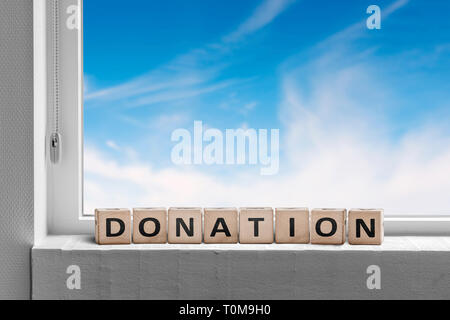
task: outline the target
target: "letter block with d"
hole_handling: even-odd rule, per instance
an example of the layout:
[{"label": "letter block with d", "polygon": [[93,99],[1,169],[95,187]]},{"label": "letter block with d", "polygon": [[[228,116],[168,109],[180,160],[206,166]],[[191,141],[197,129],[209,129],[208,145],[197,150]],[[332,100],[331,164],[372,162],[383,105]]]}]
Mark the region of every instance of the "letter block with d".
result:
[{"label": "letter block with d", "polygon": [[97,244],[105,245],[114,244],[131,244],[131,212],[127,209],[97,209],[95,212],[95,239]]},{"label": "letter block with d", "polygon": [[345,229],[347,209],[314,209],[311,213],[311,244],[336,245],[341,245],[345,243],[346,239],[346,234]]},{"label": "letter block with d", "polygon": [[162,244],[167,243],[167,210],[164,208],[137,208],[133,210],[133,242],[137,244],[149,244],[153,243]]},{"label": "letter block with d", "polygon": [[169,243],[174,244],[201,244],[203,236],[202,231],[202,208],[170,208],[168,214],[168,219],[169,223],[168,230],[168,239]]},{"label": "letter block with d", "polygon": [[272,244],[274,241],[274,229],[273,208],[240,208],[240,232],[240,244],[252,244],[256,243],[263,244]]},{"label": "letter block with d", "polygon": [[348,233],[349,243],[352,245],[381,245],[384,239],[384,228],[383,224],[384,218],[383,219],[384,211],[381,209],[353,209],[349,211],[348,222]]},{"label": "letter block with d", "polygon": [[238,243],[238,212],[236,208],[205,208],[204,213],[204,241],[206,244],[210,244],[217,243],[215,244],[226,243]]}]

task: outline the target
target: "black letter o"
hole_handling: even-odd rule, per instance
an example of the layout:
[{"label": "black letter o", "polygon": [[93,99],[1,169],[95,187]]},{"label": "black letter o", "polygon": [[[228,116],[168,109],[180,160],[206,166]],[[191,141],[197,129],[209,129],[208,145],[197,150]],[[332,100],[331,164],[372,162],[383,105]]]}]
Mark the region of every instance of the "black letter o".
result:
[{"label": "black letter o", "polygon": [[[319,236],[324,237],[330,237],[334,235],[336,233],[337,229],[337,224],[335,220],[331,218],[323,218],[319,220],[318,220],[316,224],[316,232]],[[321,226],[323,222],[327,222],[326,221],[330,222],[332,226],[332,228],[330,232],[326,234],[321,231]]]},{"label": "black letter o", "polygon": [[[139,225],[139,230],[140,234],[146,237],[154,237],[159,234],[161,228],[160,227],[160,223],[157,219],[153,218],[146,218],[142,220],[141,221]],[[151,234],[146,233],[144,229],[145,223],[150,222],[148,221],[152,221],[155,225],[155,231]]]}]

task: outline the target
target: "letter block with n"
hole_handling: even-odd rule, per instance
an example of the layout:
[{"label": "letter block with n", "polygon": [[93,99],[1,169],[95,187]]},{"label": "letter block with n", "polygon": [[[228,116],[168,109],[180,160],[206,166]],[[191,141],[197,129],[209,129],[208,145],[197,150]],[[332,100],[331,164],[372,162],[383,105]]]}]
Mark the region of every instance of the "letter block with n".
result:
[{"label": "letter block with n", "polygon": [[138,208],[133,210],[133,242],[137,244],[149,244],[153,243],[162,244],[167,243],[167,210],[164,208]]},{"label": "letter block with n", "polygon": [[202,208],[170,208],[168,214],[168,219],[169,223],[168,228],[168,239],[169,243],[174,244],[201,244],[203,239],[202,228]]},{"label": "letter block with n", "polygon": [[236,208],[205,208],[204,213],[204,242],[208,244],[233,243],[238,243],[238,212]]},{"label": "letter block with n", "polygon": [[131,244],[131,212],[127,209],[97,209],[95,212],[95,237],[96,243],[101,245],[122,244]]},{"label": "letter block with n", "polygon": [[381,245],[384,239],[384,211],[381,209],[353,209],[349,211],[348,220],[348,232],[349,244],[354,245]]}]

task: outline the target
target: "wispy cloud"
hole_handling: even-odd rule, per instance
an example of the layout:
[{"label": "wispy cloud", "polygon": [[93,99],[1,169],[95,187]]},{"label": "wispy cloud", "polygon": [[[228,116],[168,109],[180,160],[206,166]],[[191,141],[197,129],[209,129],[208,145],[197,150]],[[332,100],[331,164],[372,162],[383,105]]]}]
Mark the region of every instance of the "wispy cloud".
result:
[{"label": "wispy cloud", "polygon": [[[450,139],[446,133],[445,123],[436,121],[422,123],[395,139],[389,136],[389,123],[383,120],[384,110],[394,107],[397,100],[394,93],[380,81],[370,63],[370,55],[363,57],[344,51],[340,53],[325,51],[311,61],[299,61],[299,68],[283,73],[281,79],[282,99],[280,103],[280,114],[283,124],[282,150],[284,154],[283,167],[280,175],[269,178],[249,173],[236,172],[226,178],[220,175],[209,174],[196,168],[183,168],[153,169],[148,164],[120,165],[110,160],[95,150],[87,150],[86,170],[88,174],[102,177],[106,182],[102,184],[101,179],[87,179],[89,187],[90,197],[95,202],[88,202],[88,210],[101,205],[125,205],[134,206],[154,204],[160,205],[243,206],[249,205],[331,207],[384,207],[387,214],[445,214],[450,206],[448,194],[450,187]],[[357,59],[356,65],[340,64],[344,59]],[[121,199],[113,196],[124,191],[129,196]],[[124,184],[136,192],[125,191],[121,189]],[[328,59],[329,54],[341,59]]]},{"label": "wispy cloud", "polygon": [[178,88],[175,90],[169,90],[137,98],[133,101],[130,102],[130,105],[135,107],[154,104],[159,103],[180,100],[190,98],[206,94],[215,92],[219,90],[224,89],[242,81],[234,80],[228,80],[215,83],[216,84],[206,85],[199,88],[192,88],[186,89],[183,87]]},{"label": "wispy cloud", "polygon": [[254,13],[233,32],[224,38],[224,42],[231,42],[239,40],[248,35],[253,33],[258,30],[268,25],[283,12],[292,4],[297,0],[266,0],[255,9]]},{"label": "wispy cloud", "polygon": [[[364,25],[358,24],[333,35],[311,50],[312,54],[301,53],[291,58],[280,70],[279,85],[280,89],[279,114],[283,126],[281,144],[283,156],[281,171],[278,176],[264,177],[248,172],[237,171],[227,176],[208,173],[199,168],[183,167],[155,168],[148,161],[120,164],[92,146],[87,148],[85,155],[87,213],[92,213],[95,207],[110,206],[229,206],[252,206],[367,207],[385,207],[387,214],[444,214],[450,207],[450,141],[446,122],[432,114],[395,137],[391,137],[392,124],[386,119],[388,111],[395,108],[400,99],[386,81],[388,77],[387,73],[373,64],[373,52],[370,48],[363,52],[352,50],[352,41],[358,38]],[[262,21],[244,23],[239,29],[242,35],[263,26],[263,21],[272,21],[275,15],[259,13],[260,19],[251,18],[247,21]],[[407,0],[399,0],[390,5],[384,14],[391,14],[406,4]],[[424,109],[434,110],[433,100]],[[187,63],[196,59],[192,57],[185,57]],[[272,11],[280,13],[280,8]]]},{"label": "wispy cloud", "polygon": [[234,48],[229,42],[235,42],[269,24],[296,0],[264,0],[256,9],[252,15],[235,31],[218,42],[209,44],[202,48],[192,50],[177,57],[167,64],[136,78],[115,86],[86,93],[85,99],[89,106],[101,105],[109,105],[102,102],[118,101],[128,107],[148,106],[154,104],[185,99],[211,93],[249,79],[218,79],[222,71],[228,66],[223,58]]},{"label": "wispy cloud", "polygon": [[[366,26],[366,19],[363,19],[334,34],[329,37],[320,43],[319,46],[327,46],[333,43],[334,44],[340,41],[347,41],[353,40],[361,36],[365,30]],[[389,5],[385,8],[382,8],[382,18],[384,22],[388,18],[394,13],[408,4],[410,0],[396,0]]]},{"label": "wispy cloud", "polygon": [[104,101],[122,101],[126,99],[129,101],[137,100],[138,103],[146,100],[167,101],[164,97],[174,93],[181,89],[184,89],[184,94],[190,96],[195,95],[195,91],[199,90],[198,88],[203,86],[213,79],[219,71],[219,67],[192,68],[188,70],[177,65],[176,61],[158,70],[152,71],[147,74],[118,85],[116,86],[103,89],[90,93],[85,96],[85,100],[90,103],[96,103]]},{"label": "wispy cloud", "polygon": [[116,143],[116,142],[112,140],[108,140],[106,143],[107,146],[112,149],[116,151],[119,151],[120,149],[120,148]]}]

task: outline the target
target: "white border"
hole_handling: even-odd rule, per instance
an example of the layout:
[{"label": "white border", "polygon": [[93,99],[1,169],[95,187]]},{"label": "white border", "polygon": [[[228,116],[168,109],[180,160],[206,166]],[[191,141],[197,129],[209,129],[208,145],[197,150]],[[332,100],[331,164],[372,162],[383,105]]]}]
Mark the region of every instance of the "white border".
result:
[{"label": "white border", "polygon": [[46,150],[45,146],[46,136],[46,122],[47,89],[46,54],[46,36],[45,27],[46,23],[45,0],[34,0],[33,4],[34,18],[33,24],[34,36],[33,42],[34,52],[34,149],[34,225],[35,235],[34,237],[35,243],[39,243],[47,234],[47,189],[46,166]]},{"label": "white border", "polygon": [[[83,216],[82,209],[83,194],[82,190],[83,176],[83,151],[82,112],[81,103],[78,112],[78,140],[81,145],[77,146],[79,153],[77,169],[80,174],[78,181],[81,185],[76,187],[77,208],[63,207],[56,208],[48,199],[48,195],[53,179],[47,179],[48,163],[46,146],[47,100],[47,57],[46,34],[46,0],[33,0],[34,9],[34,191],[35,243],[39,243],[47,234],[59,235],[94,234],[94,218]],[[385,234],[389,236],[412,235],[416,236],[433,235],[450,235],[450,217],[440,216],[420,217],[414,216],[385,217]],[[83,90],[80,84],[78,92],[78,96],[80,103],[83,97]],[[79,65],[82,66],[82,46],[79,46]],[[68,188],[68,192],[73,191],[74,187]],[[79,0],[81,11],[82,9],[82,0]],[[64,204],[64,198],[59,202]],[[82,30],[78,35],[82,37]]]}]

